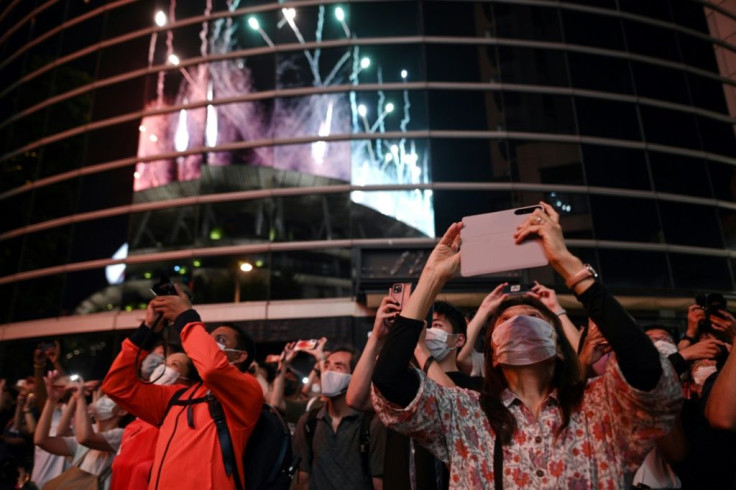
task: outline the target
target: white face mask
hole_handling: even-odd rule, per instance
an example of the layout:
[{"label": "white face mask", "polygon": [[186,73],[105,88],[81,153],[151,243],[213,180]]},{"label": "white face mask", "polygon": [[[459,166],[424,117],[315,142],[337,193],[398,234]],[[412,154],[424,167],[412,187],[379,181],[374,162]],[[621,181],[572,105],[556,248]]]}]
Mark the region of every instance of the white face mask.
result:
[{"label": "white face mask", "polygon": [[331,398],[339,396],[346,392],[351,379],[351,374],[342,373],[334,371],[324,371],[322,374],[320,379],[322,394]]},{"label": "white face mask", "polygon": [[178,381],[180,377],[180,373],[171,367],[161,364],[155,368],[149,379],[149,381],[157,385],[173,385]]},{"label": "white face mask", "polygon": [[457,348],[454,346],[457,341],[457,335],[448,333],[440,328],[435,327],[427,329],[425,340],[425,344],[431,354],[437,361],[441,361],[454,350]]},{"label": "white face mask", "polygon": [[150,379],[150,373],[152,373],[156,367],[164,363],[164,357],[159,354],[155,353],[150,353],[143,361],[141,365],[141,372],[144,376],[147,375]]},{"label": "white face mask", "polygon": [[97,422],[105,421],[111,419],[114,415],[114,411],[117,407],[116,403],[113,400],[106,396],[103,396],[99,398],[98,397],[97,401],[90,405],[90,409],[95,418]]},{"label": "white face mask", "polygon": [[492,339],[495,363],[516,366],[522,366],[534,364],[554,357],[557,352],[557,336],[553,327],[545,320],[529,316],[517,315],[496,326],[492,334]]},{"label": "white face mask", "polygon": [[664,340],[657,340],[653,342],[655,346],[660,353],[665,356],[668,356],[677,352],[677,346],[671,342]]},{"label": "white face mask", "polygon": [[696,365],[692,368],[691,375],[694,383],[697,387],[698,394],[703,386],[705,382],[713,373],[717,371],[717,366],[713,363],[714,364],[702,364]]}]

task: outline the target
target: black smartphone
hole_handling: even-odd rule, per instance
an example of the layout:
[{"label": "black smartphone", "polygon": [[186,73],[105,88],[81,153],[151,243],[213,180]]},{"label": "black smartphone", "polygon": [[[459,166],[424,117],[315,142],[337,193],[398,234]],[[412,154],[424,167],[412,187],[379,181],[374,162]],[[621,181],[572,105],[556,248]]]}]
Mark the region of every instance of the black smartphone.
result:
[{"label": "black smartphone", "polygon": [[503,293],[512,295],[517,294],[526,294],[530,292],[535,285],[532,283],[523,283],[519,284],[509,284],[503,288]]},{"label": "black smartphone", "polygon": [[162,274],[158,282],[151,287],[151,291],[154,295],[158,296],[171,295],[176,295],[178,294],[173,284],[166,274]]}]

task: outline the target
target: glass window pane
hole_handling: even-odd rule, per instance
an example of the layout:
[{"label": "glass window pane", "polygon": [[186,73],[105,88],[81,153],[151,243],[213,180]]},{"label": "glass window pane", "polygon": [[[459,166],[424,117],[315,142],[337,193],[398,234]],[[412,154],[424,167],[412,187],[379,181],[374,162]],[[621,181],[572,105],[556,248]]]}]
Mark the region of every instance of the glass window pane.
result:
[{"label": "glass window pane", "polygon": [[492,28],[492,15],[490,5],[484,2],[433,1],[431,2],[422,2],[422,14],[424,18],[424,34],[432,36],[481,37],[477,26],[483,26],[489,35]]},{"label": "glass window pane", "polygon": [[271,254],[271,281],[270,300],[342,297],[348,297],[352,295],[351,250],[326,248],[321,250],[294,252],[280,252]]},{"label": "glass window pane", "polygon": [[701,146],[697,128],[695,116],[692,114],[643,105],[639,107],[645,137],[648,142],[700,150]]},{"label": "glass window pane", "polygon": [[665,201],[660,201],[660,208],[666,243],[675,244],[719,248],[723,248],[723,242],[719,223],[715,209],[709,207]]},{"label": "glass window pane", "polygon": [[677,45],[677,37],[674,31],[653,25],[627,19],[623,19],[624,30],[629,51],[633,53],[677,62],[681,61],[679,51],[671,47]]},{"label": "glass window pane", "polygon": [[[636,87],[636,91],[639,96],[668,101],[688,105],[691,103],[688,89],[684,72],[632,60],[631,64]],[[666,84],[662,82],[666,80]]]},{"label": "glass window pane", "polygon": [[[503,83],[535,84],[549,86],[569,86],[565,54],[561,51],[520,47],[510,47],[500,46],[498,50],[500,65],[501,79]],[[458,60],[458,63],[470,64],[465,60]]]},{"label": "glass window pane", "polygon": [[607,249],[603,248],[598,251],[601,266],[600,273],[603,283],[610,288],[644,288],[667,289],[671,287],[671,281],[669,276],[666,253]]},{"label": "glass window pane", "polygon": [[584,53],[568,52],[567,54],[570,70],[571,86],[578,88],[628,94],[633,94],[632,79],[628,60],[619,58],[601,56],[597,54],[593,55]]},{"label": "glass window pane", "polygon": [[602,240],[627,241],[649,243],[658,243],[662,242],[660,225],[655,201],[594,195],[590,195],[590,204],[595,225],[595,238]]},{"label": "glass window pane", "polygon": [[496,34],[499,38],[508,39],[520,39],[546,41],[562,41],[561,29],[558,10],[554,8],[531,6],[516,4],[494,3],[493,8],[496,25]]},{"label": "glass window pane", "polygon": [[667,0],[649,0],[646,2],[640,2],[636,0],[619,0],[619,7],[621,11],[641,15],[654,19],[669,22],[671,21],[670,6],[669,8],[670,2]]},{"label": "glass window pane", "polygon": [[[679,46],[683,61],[688,65],[705,70],[718,75],[719,71],[713,44],[706,40],[678,32],[676,34],[679,41]],[[710,31],[706,28],[700,31],[707,34]],[[677,4],[682,2],[673,2]]]},{"label": "glass window pane", "polygon": [[731,203],[736,201],[736,168],[732,165],[713,162],[708,162],[708,168],[711,178],[711,184],[713,187],[714,194],[717,199]]},{"label": "glass window pane", "polygon": [[87,138],[84,134],[80,135],[64,138],[56,142],[46,145],[36,152],[40,157],[39,168],[39,178],[48,177],[71,171],[81,167],[85,153],[85,149]]},{"label": "glass window pane", "polygon": [[606,187],[618,187],[630,189],[651,189],[648,170],[644,152],[639,150],[595,145],[582,145],[585,174],[588,185]]},{"label": "glass window pane", "polygon": [[10,320],[16,322],[32,320],[59,316],[60,312],[61,299],[64,285],[64,275],[56,275],[17,282],[14,300],[14,304],[13,313]]},{"label": "glass window pane", "polygon": [[514,165],[515,172],[514,181],[529,183],[583,185],[583,178],[579,146],[575,144],[559,143],[539,141],[524,141],[510,140],[508,144],[509,148],[509,159]]},{"label": "glass window pane", "polygon": [[77,200],[77,186],[71,185],[69,181],[66,181],[45,186],[32,191],[34,195],[33,200],[33,204],[30,219],[30,223],[37,223],[64,216],[70,215],[74,213]]},{"label": "glass window pane", "polygon": [[0,277],[11,275],[19,271],[18,270],[21,254],[21,248],[24,240],[23,236],[0,241]]},{"label": "glass window pane", "polygon": [[562,96],[515,92],[505,91],[503,95],[503,105],[506,122],[506,130],[513,131],[545,132],[563,134],[575,134],[575,123],[571,97]]},{"label": "glass window pane", "polygon": [[711,197],[710,181],[704,161],[675,155],[655,152],[649,152],[649,157],[655,189],[662,192],[691,195],[703,197]]},{"label": "glass window pane", "polygon": [[575,97],[575,104],[579,128],[581,135],[602,137],[627,140],[640,140],[641,137],[636,109],[635,105],[624,102],[596,99],[585,97]]},{"label": "glass window pane", "polygon": [[[340,226],[350,227],[351,237],[358,239],[396,237],[415,238],[434,236],[434,215],[432,205],[433,201],[431,192],[410,190],[404,191],[355,191],[351,193],[349,206],[350,214],[349,219],[337,213],[337,218],[344,222]],[[332,230],[337,227],[330,222],[335,218],[334,213],[330,213],[312,223],[314,227],[326,228],[329,223]],[[334,230],[331,238],[337,238]]]},{"label": "glass window pane", "polygon": [[622,28],[619,17],[614,16],[602,15],[567,9],[561,9],[561,13],[565,39],[566,44],[598,47],[622,51],[625,47]]},{"label": "glass window pane", "polygon": [[703,149],[707,152],[732,157],[736,154],[736,136],[734,132],[734,125],[721,121],[698,115],[697,122],[702,140],[703,144]]},{"label": "glass window pane", "polygon": [[491,94],[487,93],[471,91],[428,91],[429,120],[431,129],[458,130],[488,130],[488,117],[483,109],[487,107],[486,101]]},{"label": "glass window pane", "polygon": [[72,226],[65,226],[27,235],[23,250],[23,259],[20,265],[20,271],[27,271],[44,268],[66,263],[69,261],[69,255],[70,243],[72,239]]},{"label": "glass window pane", "polygon": [[510,181],[510,165],[504,141],[498,140],[468,139],[431,139],[432,182],[451,182],[460,180],[468,182]]},{"label": "glass window pane", "polygon": [[728,113],[724,92],[724,86],[721,82],[695,74],[687,73],[687,81],[689,88],[690,95],[693,101],[693,105],[700,108],[717,112],[723,114]]},{"label": "glass window pane", "polygon": [[736,210],[728,209],[719,209],[718,214],[721,227],[723,231],[725,242],[726,249],[732,250],[736,248]]},{"label": "glass window pane", "polygon": [[[349,3],[350,7],[346,14],[346,20],[352,32],[357,38],[401,36],[410,36],[420,33],[419,7],[418,2],[397,1],[399,2],[392,2]],[[334,13],[332,16],[328,15],[330,19],[334,18]]]},{"label": "glass window pane", "polygon": [[675,288],[682,289],[697,289],[709,291],[716,290],[723,290],[728,291],[733,289],[733,284],[729,267],[729,261],[723,258],[669,253],[670,263],[674,279]]},{"label": "glass window pane", "polygon": [[[431,81],[460,82],[490,82],[495,73],[495,81],[498,81],[498,63],[495,57],[495,50],[492,46],[484,47],[469,45],[439,44],[426,44],[427,75],[426,80]],[[478,59],[479,52],[483,52],[486,63],[472,63],[467,61]],[[416,80],[416,74],[411,80]]]}]

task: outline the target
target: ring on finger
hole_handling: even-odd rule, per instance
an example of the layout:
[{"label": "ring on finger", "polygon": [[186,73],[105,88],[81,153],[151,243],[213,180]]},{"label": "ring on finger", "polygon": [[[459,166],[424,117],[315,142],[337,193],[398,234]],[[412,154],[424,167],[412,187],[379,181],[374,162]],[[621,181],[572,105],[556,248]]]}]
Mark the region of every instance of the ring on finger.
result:
[{"label": "ring on finger", "polygon": [[537,224],[541,224],[543,220],[542,219],[542,218],[538,216],[537,218],[536,216],[536,220],[535,220]]}]

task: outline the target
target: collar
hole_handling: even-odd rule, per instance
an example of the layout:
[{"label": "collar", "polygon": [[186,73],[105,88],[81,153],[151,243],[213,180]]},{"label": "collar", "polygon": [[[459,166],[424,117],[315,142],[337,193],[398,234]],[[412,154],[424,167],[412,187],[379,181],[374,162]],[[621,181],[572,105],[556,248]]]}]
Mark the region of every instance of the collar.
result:
[{"label": "collar", "polygon": [[[510,390],[507,387],[501,394],[500,398],[503,405],[508,408],[515,403],[521,403],[521,400]],[[552,402],[556,405],[559,405],[558,393],[555,387],[550,393],[547,398],[546,403]]]},{"label": "collar", "polygon": [[[317,414],[316,419],[332,420],[329,414],[328,409],[327,403],[320,408]],[[344,419],[356,417],[362,412],[357,411],[349,407],[348,408],[348,413],[342,418]]]}]

